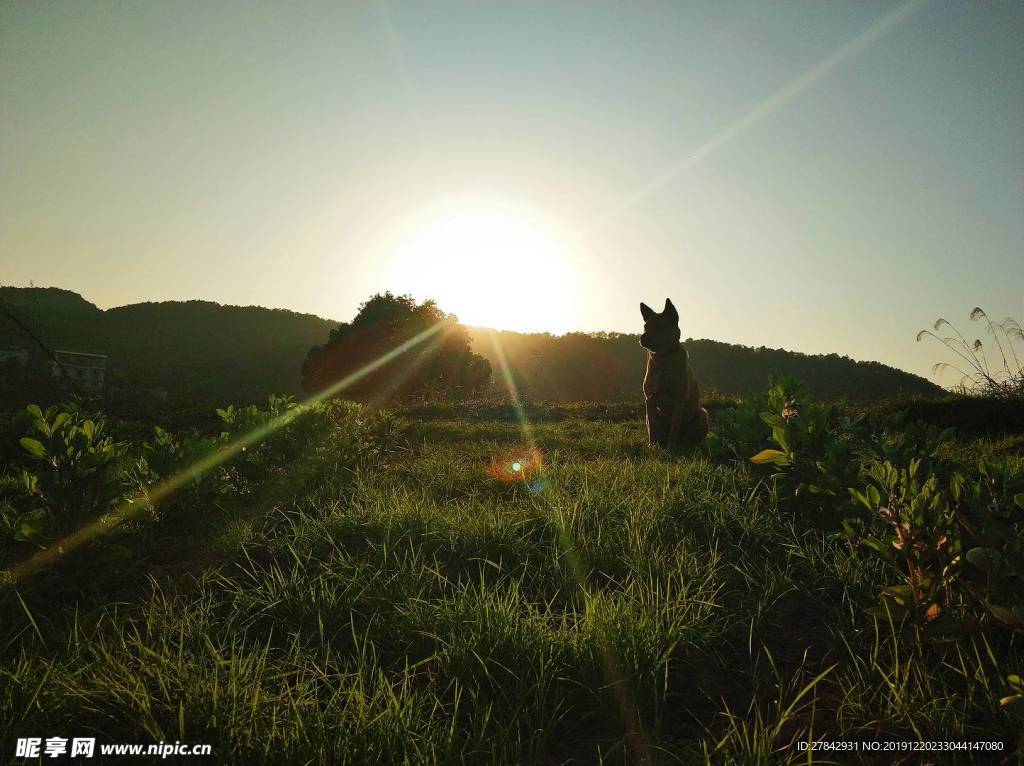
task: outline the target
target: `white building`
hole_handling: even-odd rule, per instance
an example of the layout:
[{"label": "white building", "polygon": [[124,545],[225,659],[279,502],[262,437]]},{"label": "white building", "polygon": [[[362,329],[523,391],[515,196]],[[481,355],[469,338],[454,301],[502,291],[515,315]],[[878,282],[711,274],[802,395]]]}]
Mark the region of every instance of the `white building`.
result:
[{"label": "white building", "polygon": [[60,379],[68,378],[83,391],[101,392],[104,386],[107,359],[106,355],[101,355],[62,350],[56,350],[54,353],[59,363],[53,363],[53,377]]}]

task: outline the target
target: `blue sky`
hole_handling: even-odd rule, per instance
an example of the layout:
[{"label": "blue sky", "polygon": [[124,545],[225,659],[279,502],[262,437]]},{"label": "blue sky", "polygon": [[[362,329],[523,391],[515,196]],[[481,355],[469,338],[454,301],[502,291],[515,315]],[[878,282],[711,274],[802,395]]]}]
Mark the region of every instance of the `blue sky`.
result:
[{"label": "blue sky", "polygon": [[[0,5],[0,282],[70,287],[103,307],[139,301],[192,298],[290,308],[345,320],[377,290],[438,291],[464,319],[519,329],[638,330],[638,301],[675,300],[686,336],[875,359],[926,375],[943,350],[914,342],[915,333],[941,315],[961,322],[976,304],[998,317],[1024,314],[1024,11],[1022,3],[742,2],[733,3],[481,2],[106,2],[42,3],[23,0]],[[510,268],[506,249],[458,235],[436,253],[407,245],[440,200],[457,210],[515,210],[519,229],[533,227],[549,243]]]}]

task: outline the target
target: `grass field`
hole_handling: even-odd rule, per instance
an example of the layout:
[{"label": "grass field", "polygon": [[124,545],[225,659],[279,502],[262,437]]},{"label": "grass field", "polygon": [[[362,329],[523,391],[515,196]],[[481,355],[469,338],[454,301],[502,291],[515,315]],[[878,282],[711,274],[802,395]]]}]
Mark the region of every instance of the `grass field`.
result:
[{"label": "grass field", "polygon": [[[767,469],[724,451],[681,456],[649,451],[643,424],[619,407],[579,406],[530,412],[526,429],[511,408],[434,407],[408,411],[401,435],[347,463],[330,457],[347,451],[336,429],[320,433],[279,467],[243,483],[237,471],[216,480],[234,488],[211,501],[192,486],[146,523],[133,522],[106,543],[95,542],[0,592],[0,742],[8,758],[18,737],[95,736],[100,741],[211,743],[218,763],[680,763],[1021,762],[1021,724],[1013,705],[1001,704],[1024,669],[1021,634],[987,624],[948,640],[925,640],[909,618],[887,619],[868,612],[894,578],[890,566],[842,533],[834,515],[789,502]],[[1000,741],[1002,752],[802,753],[798,744],[827,736],[844,740]],[[955,461],[987,449],[1020,467],[1020,438],[972,438],[941,445]]]}]

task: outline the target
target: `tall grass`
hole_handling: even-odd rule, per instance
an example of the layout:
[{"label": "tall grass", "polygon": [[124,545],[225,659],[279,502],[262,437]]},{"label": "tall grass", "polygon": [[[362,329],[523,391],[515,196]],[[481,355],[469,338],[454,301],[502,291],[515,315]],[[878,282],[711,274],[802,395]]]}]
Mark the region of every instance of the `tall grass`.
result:
[{"label": "tall grass", "polygon": [[[1008,317],[999,322],[992,320],[981,307],[975,307],[969,315],[970,321],[983,323],[991,341],[987,346],[979,337],[970,343],[956,326],[944,318],[940,318],[934,323],[933,330],[921,330],[916,338],[919,343],[925,336],[937,340],[955,355],[956,362],[938,362],[932,367],[935,374],[949,368],[960,374],[959,392],[1005,399],[1024,400],[1024,347],[1018,356],[1017,345],[1024,345],[1024,331],[1015,319]],[[938,335],[946,327],[951,335]]]},{"label": "tall grass", "polygon": [[[557,419],[535,425],[532,438],[544,453],[543,485],[502,484],[487,475],[489,457],[524,443],[518,425],[502,420],[466,420],[453,408],[413,427],[410,448],[339,479],[327,471],[266,497],[245,526],[175,571],[141,570],[116,604],[103,592],[85,591],[55,599],[42,581],[0,593],[0,747],[24,736],[96,736],[101,742],[172,741],[211,743],[220,763],[807,763],[796,744],[822,736],[909,739],[1001,739],[1011,752],[1019,743],[1020,727],[998,703],[1007,675],[1024,671],[1020,641],[995,645],[983,638],[937,649],[910,646],[895,626],[862,612],[888,580],[881,566],[814,522],[781,510],[765,483],[746,462],[672,457],[645,449],[641,422]],[[949,762],[972,763],[972,754],[949,753]]]}]

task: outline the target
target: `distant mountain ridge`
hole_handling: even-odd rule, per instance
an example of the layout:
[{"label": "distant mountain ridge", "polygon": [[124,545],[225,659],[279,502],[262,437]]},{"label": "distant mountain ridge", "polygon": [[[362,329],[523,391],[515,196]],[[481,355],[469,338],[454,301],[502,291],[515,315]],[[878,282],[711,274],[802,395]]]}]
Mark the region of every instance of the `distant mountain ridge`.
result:
[{"label": "distant mountain ridge", "polygon": [[[300,366],[311,346],[323,343],[339,322],[308,314],[255,306],[241,307],[196,300],[140,303],[102,310],[77,293],[59,288],[1,288],[0,301],[50,347],[108,355],[111,386],[165,391],[173,395],[226,403],[261,399],[271,392],[301,394]],[[638,399],[646,356],[635,335],[615,333],[524,334],[472,328],[473,350],[491,360],[495,392],[504,391],[495,341],[499,340],[521,390],[532,398],[558,401]],[[942,389],[923,378],[876,362],[860,362],[836,355],[810,355],[776,349],[757,349],[708,340],[691,340],[685,343],[703,388],[732,396],[765,389],[769,374],[789,374],[804,380],[813,396],[858,401],[941,394]],[[32,342],[8,318],[0,316],[0,345],[20,345],[34,351]]]},{"label": "distant mountain ridge", "polygon": [[[103,310],[73,292],[56,288],[0,288],[0,300],[17,315],[26,319],[36,335],[52,348],[103,354],[109,356],[109,379],[112,386],[150,389],[226,402],[264,398],[268,392],[301,394],[299,366],[310,346],[323,341],[338,322],[282,309],[231,306],[200,300],[140,303]],[[0,344],[34,345],[11,322],[0,317]]]},{"label": "distant mountain ridge", "polygon": [[[639,399],[648,354],[639,344],[639,335],[618,333],[570,333],[560,336],[521,333],[473,328],[474,350],[487,358],[496,372],[496,386],[500,381],[497,373],[502,356],[496,347],[499,343],[520,390],[526,395],[539,400],[568,401],[605,401]],[[787,375],[801,379],[813,397],[825,400],[841,399],[865,403],[886,399],[938,396],[946,392],[925,378],[874,361],[858,361],[837,354],[811,355],[779,349],[755,348],[706,339],[687,339],[684,344],[703,391],[729,395],[741,395],[765,391],[770,376]],[[572,398],[561,395],[571,390]]]}]

